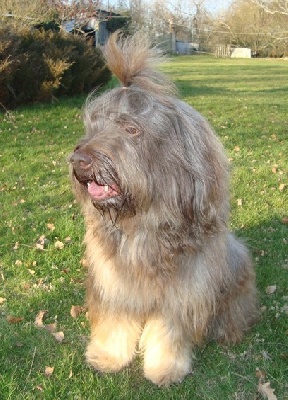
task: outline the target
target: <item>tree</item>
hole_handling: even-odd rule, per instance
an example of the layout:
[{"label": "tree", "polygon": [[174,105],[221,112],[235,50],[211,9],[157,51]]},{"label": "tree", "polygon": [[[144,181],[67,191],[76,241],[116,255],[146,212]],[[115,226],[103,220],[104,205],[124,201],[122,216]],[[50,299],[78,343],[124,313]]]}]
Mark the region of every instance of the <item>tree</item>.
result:
[{"label": "tree", "polygon": [[1,0],[0,5],[0,19],[3,23],[16,27],[36,25],[40,23],[54,21],[60,25],[64,21],[72,19],[78,20],[76,19],[86,20],[86,21],[94,15],[100,3],[100,0],[37,0],[39,1],[31,0],[25,0],[25,7],[23,7],[23,0]]},{"label": "tree", "polygon": [[267,13],[275,15],[277,14],[280,15],[288,16],[288,0],[251,0],[252,4],[253,3],[263,10]]},{"label": "tree", "polygon": [[288,16],[288,0],[249,0],[254,4],[258,6],[266,15],[269,15],[272,22],[271,27],[271,35],[272,51],[271,55],[277,56],[282,55],[288,55],[288,36],[287,32]]},{"label": "tree", "polygon": [[15,27],[28,26],[49,20],[53,19],[55,11],[51,3],[45,0],[41,0],[37,1],[33,0],[25,0],[25,5],[23,8],[23,1],[19,0],[2,0],[0,3],[0,20],[2,24],[11,25]]},{"label": "tree", "polygon": [[284,18],[287,25],[287,17],[281,14],[276,15],[266,12],[257,2],[261,0],[234,0],[229,8],[220,20],[216,18],[214,28],[214,40],[219,44],[226,44],[239,47],[250,47],[255,54],[263,56],[272,55],[283,55],[287,50],[287,37]]}]

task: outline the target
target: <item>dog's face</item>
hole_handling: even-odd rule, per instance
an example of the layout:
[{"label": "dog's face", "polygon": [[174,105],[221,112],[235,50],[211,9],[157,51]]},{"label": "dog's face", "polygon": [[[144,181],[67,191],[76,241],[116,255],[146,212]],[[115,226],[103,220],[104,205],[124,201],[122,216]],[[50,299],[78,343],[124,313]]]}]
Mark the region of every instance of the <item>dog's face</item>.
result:
[{"label": "dog's face", "polygon": [[[168,192],[172,193],[176,202],[182,199],[180,193],[186,185],[192,185],[192,175],[188,173],[189,167],[188,159],[185,155],[185,145],[183,135],[179,126],[178,117],[174,110],[172,104],[164,104],[143,90],[118,88],[111,91],[93,100],[86,108],[85,116],[86,130],[86,135],[79,143],[70,159],[72,166],[72,173],[76,190],[81,192],[81,198],[92,202],[95,207],[103,210],[111,208],[123,212],[134,212],[139,209],[146,210],[164,198],[169,199]],[[180,181],[184,179],[185,183]]]},{"label": "dog's face", "polygon": [[[157,211],[158,218],[167,226],[186,224],[201,224],[202,228],[215,225],[214,216],[220,197],[226,196],[225,188],[221,194],[221,183],[224,171],[221,166],[222,149],[220,149],[207,123],[189,106],[168,96],[158,95],[136,87],[114,89],[88,102],[85,111],[86,136],[80,141],[70,159],[72,168],[72,178],[76,195],[82,204],[90,202],[102,212],[114,210],[119,218],[147,212],[149,210]],[[165,220],[165,215],[169,215],[169,220]]]}]

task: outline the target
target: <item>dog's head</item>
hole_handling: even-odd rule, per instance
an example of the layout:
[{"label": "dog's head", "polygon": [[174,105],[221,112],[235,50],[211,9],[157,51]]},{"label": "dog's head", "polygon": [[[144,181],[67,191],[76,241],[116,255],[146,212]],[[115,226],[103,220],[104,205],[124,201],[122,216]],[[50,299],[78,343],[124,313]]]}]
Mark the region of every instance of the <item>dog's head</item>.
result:
[{"label": "dog's head", "polygon": [[81,140],[71,157],[72,177],[76,193],[81,202],[89,202],[102,211],[114,209],[122,217],[154,210],[160,220],[166,220],[171,226],[182,219],[189,223],[202,220],[201,224],[210,224],[223,199],[226,195],[226,164],[222,149],[206,121],[193,109],[176,98],[173,85],[161,74],[155,71],[151,66],[156,54],[155,50],[151,49],[139,34],[129,39],[119,39],[118,35],[114,33],[106,46],[104,52],[109,67],[124,86],[110,90],[98,97],[88,99],[85,110],[86,136]]}]

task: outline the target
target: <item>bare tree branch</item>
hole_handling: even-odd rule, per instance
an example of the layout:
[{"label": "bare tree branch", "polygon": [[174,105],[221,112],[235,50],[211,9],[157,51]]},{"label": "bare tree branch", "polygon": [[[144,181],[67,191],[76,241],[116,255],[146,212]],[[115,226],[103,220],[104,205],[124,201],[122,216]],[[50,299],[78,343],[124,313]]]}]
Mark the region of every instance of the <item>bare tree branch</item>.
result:
[{"label": "bare tree branch", "polygon": [[272,15],[278,14],[283,15],[287,15],[288,17],[288,0],[251,0],[252,3],[256,5],[262,9],[267,13],[271,14]]}]

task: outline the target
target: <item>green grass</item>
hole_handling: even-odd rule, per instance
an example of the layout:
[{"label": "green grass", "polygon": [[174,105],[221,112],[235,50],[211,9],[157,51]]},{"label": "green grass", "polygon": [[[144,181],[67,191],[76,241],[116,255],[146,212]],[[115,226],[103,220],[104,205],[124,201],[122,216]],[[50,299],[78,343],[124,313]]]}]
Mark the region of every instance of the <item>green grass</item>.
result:
[{"label": "green grass", "polygon": [[[227,348],[211,343],[197,351],[193,374],[180,385],[164,389],[158,389],[143,378],[140,359],[136,360],[129,368],[116,375],[95,374],[84,363],[85,344],[89,330],[84,313],[77,318],[70,317],[71,305],[83,305],[85,269],[80,262],[83,255],[82,241],[84,230],[83,220],[71,193],[68,175],[67,157],[83,133],[81,110],[84,98],[62,100],[53,104],[26,107],[0,116],[0,180],[1,221],[0,230],[0,298],[5,298],[0,306],[0,399],[104,399],[134,399],[250,400],[263,398],[257,392],[258,378],[255,374],[258,367],[265,374],[279,400],[288,399],[287,386],[288,326],[287,322],[288,284],[287,225],[281,221],[288,213],[287,145],[288,133],[288,62],[283,60],[224,60],[199,56],[174,58],[161,67],[177,83],[182,98],[206,116],[219,135],[231,160],[231,227],[242,237],[246,238],[255,262],[262,313],[261,319],[240,345]],[[45,324],[57,322],[57,330],[65,333],[64,341],[60,343],[46,330],[34,327],[34,321],[39,310],[46,310]],[[36,242],[42,234],[48,240],[43,251],[35,249]],[[23,317],[22,322],[12,324],[7,321],[8,316]],[[55,367],[51,378],[45,376],[45,366]],[[276,285],[276,292],[266,295],[266,287]],[[66,244],[63,249],[54,248],[57,240]],[[55,230],[50,230],[47,224],[54,224]]]}]

